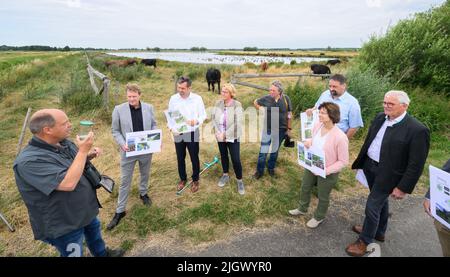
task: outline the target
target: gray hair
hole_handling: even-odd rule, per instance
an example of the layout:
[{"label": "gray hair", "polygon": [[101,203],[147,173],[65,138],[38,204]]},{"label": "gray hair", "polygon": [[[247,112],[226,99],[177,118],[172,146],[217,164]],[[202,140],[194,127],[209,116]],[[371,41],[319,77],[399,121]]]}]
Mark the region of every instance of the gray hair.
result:
[{"label": "gray hair", "polygon": [[394,90],[390,90],[392,91],[388,91],[385,95],[385,97],[388,96],[392,96],[398,99],[400,103],[409,105],[410,101],[410,99],[406,92],[402,91]]},{"label": "gray hair", "polygon": [[50,114],[48,113],[43,113],[36,116],[32,117],[29,124],[29,128],[32,134],[38,134],[42,131],[44,127],[54,127],[54,126],[56,122],[55,118]]},{"label": "gray hair", "polygon": [[283,87],[280,81],[276,80],[272,82],[271,85],[277,87],[277,88],[281,95],[284,91]]}]

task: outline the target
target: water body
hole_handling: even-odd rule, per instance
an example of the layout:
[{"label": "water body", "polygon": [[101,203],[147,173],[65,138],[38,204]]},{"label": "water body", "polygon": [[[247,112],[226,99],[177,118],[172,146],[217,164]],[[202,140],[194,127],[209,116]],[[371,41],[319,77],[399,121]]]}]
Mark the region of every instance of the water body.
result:
[{"label": "water body", "polygon": [[298,63],[302,62],[321,61],[327,60],[330,58],[302,57],[278,57],[258,56],[228,55],[219,55],[215,53],[205,52],[112,52],[107,54],[116,56],[146,59],[152,58],[170,61],[204,64],[220,64],[241,65],[248,62],[259,64],[265,61],[268,62],[282,62],[288,65],[293,59]]}]

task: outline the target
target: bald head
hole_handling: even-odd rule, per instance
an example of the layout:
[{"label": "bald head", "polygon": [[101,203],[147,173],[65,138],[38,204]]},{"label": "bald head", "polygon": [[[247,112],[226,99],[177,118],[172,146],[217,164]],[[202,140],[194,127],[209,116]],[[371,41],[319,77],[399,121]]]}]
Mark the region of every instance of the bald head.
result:
[{"label": "bald head", "polygon": [[39,110],[33,114],[30,120],[29,126],[31,133],[36,134],[40,134],[46,126],[47,127],[54,127],[56,123],[56,119],[62,116],[66,117],[65,113],[62,111],[58,109],[41,109],[43,110]]}]

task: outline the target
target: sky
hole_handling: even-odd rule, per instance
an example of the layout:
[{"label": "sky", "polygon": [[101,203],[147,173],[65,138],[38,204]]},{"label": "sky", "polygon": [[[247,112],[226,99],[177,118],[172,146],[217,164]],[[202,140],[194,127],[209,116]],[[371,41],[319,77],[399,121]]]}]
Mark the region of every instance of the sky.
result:
[{"label": "sky", "polygon": [[108,48],[112,49],[157,47],[164,48],[178,48],[205,47],[209,49],[221,49],[251,47],[266,48],[292,48],[360,47],[374,34],[379,35],[384,34],[388,28],[400,20],[410,18],[414,13],[426,11],[432,7],[441,5],[446,0],[347,0],[343,1],[325,0],[151,0],[0,0],[0,45],[20,46],[33,45]]}]

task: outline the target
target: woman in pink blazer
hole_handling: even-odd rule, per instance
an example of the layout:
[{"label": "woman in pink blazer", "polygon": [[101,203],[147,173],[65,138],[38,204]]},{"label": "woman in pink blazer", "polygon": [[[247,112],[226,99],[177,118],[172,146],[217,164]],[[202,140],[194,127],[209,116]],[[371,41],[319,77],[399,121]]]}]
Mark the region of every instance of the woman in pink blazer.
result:
[{"label": "woman in pink blazer", "polygon": [[331,190],[337,182],[339,173],[349,162],[348,138],[335,124],[340,121],[340,111],[338,105],[330,102],[324,102],[318,107],[319,111],[319,122],[313,127],[313,137],[303,142],[306,148],[312,147],[323,150],[325,154],[325,167],[326,179],[316,175],[309,170],[305,169],[302,182],[299,207],[288,212],[292,215],[306,215],[310,202],[312,187],[317,184],[319,202],[316,210],[313,216],[307,223],[307,227],[312,228],[316,228],[324,219],[328,209]]}]

